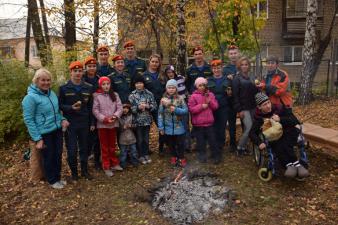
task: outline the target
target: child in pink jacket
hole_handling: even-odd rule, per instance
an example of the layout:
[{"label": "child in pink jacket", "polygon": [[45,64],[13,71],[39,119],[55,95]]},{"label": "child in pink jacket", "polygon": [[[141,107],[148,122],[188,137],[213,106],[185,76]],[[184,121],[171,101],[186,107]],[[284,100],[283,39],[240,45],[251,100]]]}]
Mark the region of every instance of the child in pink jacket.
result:
[{"label": "child in pink jacket", "polygon": [[120,118],[123,110],[121,101],[117,93],[111,90],[110,79],[104,76],[99,79],[99,88],[95,94],[94,94],[93,113],[97,120],[97,126],[101,149],[102,166],[104,171],[107,176],[113,176],[112,170],[123,170],[119,164],[119,160],[116,154],[116,129],[119,125],[118,118]]},{"label": "child in pink jacket", "polygon": [[206,144],[208,142],[211,152],[211,160],[216,164],[220,163],[220,153],[217,147],[214,132],[213,126],[214,120],[213,113],[218,107],[218,103],[213,93],[207,90],[207,81],[204,77],[200,77],[195,80],[196,89],[193,93],[189,99],[188,103],[188,107],[191,114],[192,120],[192,124],[194,128],[194,134],[197,140],[198,160],[202,163],[207,163]]}]

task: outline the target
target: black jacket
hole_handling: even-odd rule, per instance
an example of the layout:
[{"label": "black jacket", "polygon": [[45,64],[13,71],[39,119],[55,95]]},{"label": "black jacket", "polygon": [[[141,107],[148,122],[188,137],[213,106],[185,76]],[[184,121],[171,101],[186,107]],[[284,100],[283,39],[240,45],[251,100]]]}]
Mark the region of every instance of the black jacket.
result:
[{"label": "black jacket", "polygon": [[[80,90],[77,90],[75,85],[69,80],[65,85],[60,86],[59,93],[59,102],[60,108],[63,113],[63,116],[70,122],[70,126],[74,128],[87,128],[91,125],[95,125],[95,121],[92,114],[92,103],[93,105],[92,94],[93,86],[90,84],[82,81],[80,85]],[[72,109],[72,105],[78,101],[81,101],[81,108],[78,112]]]},{"label": "black jacket", "polygon": [[244,110],[251,110],[255,108],[256,106],[255,99],[255,95],[258,91],[257,87],[255,86],[253,77],[245,78],[242,74],[238,74],[234,79],[232,84],[233,86],[234,107],[236,111],[236,112],[240,112]]},{"label": "black jacket", "polygon": [[259,145],[264,142],[263,141],[259,136],[262,132],[262,126],[264,122],[264,119],[270,118],[275,114],[279,116],[280,118],[280,122],[282,126],[284,135],[286,135],[289,133],[294,133],[293,131],[298,128],[294,127],[301,122],[299,122],[299,121],[294,114],[293,114],[291,109],[288,109],[279,105],[273,105],[270,113],[264,114],[263,114],[257,107],[254,115],[254,119],[252,127],[250,131],[249,136],[253,143],[257,145]]}]

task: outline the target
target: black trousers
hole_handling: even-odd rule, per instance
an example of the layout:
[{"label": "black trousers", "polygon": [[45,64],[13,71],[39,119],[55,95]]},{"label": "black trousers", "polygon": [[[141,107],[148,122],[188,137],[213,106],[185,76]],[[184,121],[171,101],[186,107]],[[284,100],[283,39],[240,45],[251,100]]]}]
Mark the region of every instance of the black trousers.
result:
[{"label": "black trousers", "polygon": [[181,134],[183,135],[166,135],[166,138],[165,138],[171,150],[172,155],[173,157],[177,157],[178,159],[182,159],[184,158],[185,144],[185,134]]},{"label": "black trousers", "polygon": [[93,153],[94,155],[95,165],[99,165],[100,163],[101,152],[100,149],[100,143],[99,141],[97,129],[93,130],[95,131],[89,131],[88,138],[88,156],[92,154]]},{"label": "black trousers", "polygon": [[273,152],[281,163],[281,165],[285,167],[288,163],[292,163],[297,161],[297,157],[295,151],[294,152],[294,147],[297,143],[297,141],[299,133],[299,129],[295,128],[291,128],[286,131],[284,131],[282,137],[278,140],[270,143]]},{"label": "black trousers", "polygon": [[206,145],[208,142],[211,152],[211,158],[214,159],[218,159],[221,155],[219,148],[217,146],[214,130],[213,126],[203,127],[196,127],[195,125],[194,130],[194,134],[196,138],[198,155],[198,160],[204,163],[207,159],[206,149]]}]

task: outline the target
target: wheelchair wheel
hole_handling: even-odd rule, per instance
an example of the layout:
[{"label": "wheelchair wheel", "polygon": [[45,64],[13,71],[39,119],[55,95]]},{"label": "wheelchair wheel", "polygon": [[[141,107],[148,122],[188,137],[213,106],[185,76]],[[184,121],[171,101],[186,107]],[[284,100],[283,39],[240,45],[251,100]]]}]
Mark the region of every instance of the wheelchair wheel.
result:
[{"label": "wheelchair wheel", "polygon": [[272,178],[272,171],[268,170],[269,169],[262,167],[264,168],[260,168],[258,171],[258,175],[261,180],[265,182],[267,182],[271,180]]},{"label": "wheelchair wheel", "polygon": [[262,153],[258,147],[259,146],[253,145],[253,154],[255,162],[257,166],[257,167],[261,167],[262,166],[264,161],[264,157]]}]

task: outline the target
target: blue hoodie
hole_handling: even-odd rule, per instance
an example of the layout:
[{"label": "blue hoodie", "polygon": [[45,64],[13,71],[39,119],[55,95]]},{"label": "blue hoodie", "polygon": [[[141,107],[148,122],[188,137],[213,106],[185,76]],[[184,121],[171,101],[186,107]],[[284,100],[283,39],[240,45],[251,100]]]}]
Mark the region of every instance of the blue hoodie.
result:
[{"label": "blue hoodie", "polygon": [[42,135],[49,133],[61,128],[61,121],[65,119],[61,114],[59,108],[58,99],[55,93],[50,90],[46,93],[42,92],[35,84],[31,84],[28,88],[27,93],[22,102],[23,114],[24,121],[31,137],[33,141],[38,141],[42,139]]}]

